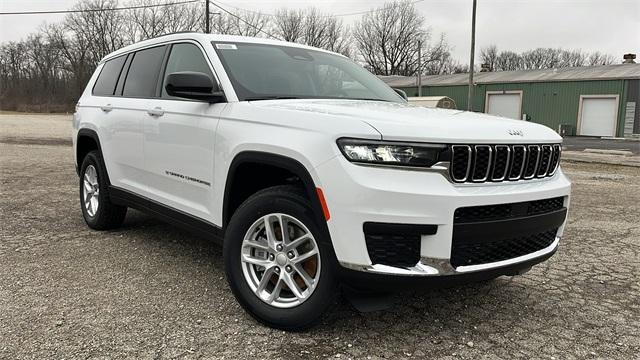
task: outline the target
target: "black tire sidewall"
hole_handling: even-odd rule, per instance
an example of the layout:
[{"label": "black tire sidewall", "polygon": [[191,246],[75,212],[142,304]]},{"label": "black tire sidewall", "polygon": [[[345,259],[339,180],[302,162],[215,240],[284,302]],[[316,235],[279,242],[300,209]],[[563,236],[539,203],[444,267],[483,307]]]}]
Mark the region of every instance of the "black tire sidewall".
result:
[{"label": "black tire sidewall", "polygon": [[[324,312],[334,303],[338,292],[335,277],[335,259],[332,255],[332,249],[327,248],[327,239],[322,239],[323,234],[315,221],[314,213],[308,204],[304,203],[300,197],[291,193],[288,197],[286,192],[276,193],[263,192],[246,201],[236,212],[233,216],[226,231],[224,245],[225,272],[230,286],[235,296],[242,306],[257,320],[269,326],[287,330],[301,330],[309,327],[316,323]],[[313,235],[320,250],[321,267],[319,280],[317,286],[309,298],[299,305],[291,308],[276,308],[264,302],[255,295],[244,278],[240,256],[242,241],[250,226],[259,218],[270,213],[283,213],[294,217],[303,223]]]},{"label": "black tire sidewall", "polygon": [[[105,212],[109,204],[108,189],[109,184],[104,166],[100,154],[96,151],[92,151],[87,154],[82,163],[79,183],[80,203],[82,212],[86,223],[92,228],[102,228],[107,219]],[[98,196],[99,203],[97,212],[93,217],[88,214],[84,204],[83,182],[86,168],[92,165],[96,170],[100,192]]]}]

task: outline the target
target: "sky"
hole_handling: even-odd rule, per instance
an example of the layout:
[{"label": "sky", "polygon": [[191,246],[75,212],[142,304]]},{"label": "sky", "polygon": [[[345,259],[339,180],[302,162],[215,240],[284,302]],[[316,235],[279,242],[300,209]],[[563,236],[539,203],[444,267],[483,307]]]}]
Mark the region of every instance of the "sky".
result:
[{"label": "sky", "polygon": [[[608,53],[621,60],[623,54],[631,52],[640,55],[640,0],[478,0],[477,14],[476,55],[483,46],[495,44],[499,50],[521,51],[538,47],[560,47],[570,49],[579,49],[590,52],[597,51]],[[414,5],[426,19],[426,24],[430,27],[435,38],[443,32],[452,48],[453,57],[463,63],[468,63],[470,44],[471,16],[471,0],[421,0]],[[366,11],[384,4],[387,0],[226,0],[217,2],[233,12],[235,7],[273,14],[277,8],[303,8],[314,6],[329,14],[343,14]],[[0,42],[18,40],[37,30],[41,24],[61,21],[65,15],[2,15],[0,19]],[[0,12],[23,11],[65,10],[71,8],[79,0],[0,0]],[[340,16],[347,25],[354,23],[361,15]],[[120,6],[126,6],[129,2],[125,0],[120,0]]]}]

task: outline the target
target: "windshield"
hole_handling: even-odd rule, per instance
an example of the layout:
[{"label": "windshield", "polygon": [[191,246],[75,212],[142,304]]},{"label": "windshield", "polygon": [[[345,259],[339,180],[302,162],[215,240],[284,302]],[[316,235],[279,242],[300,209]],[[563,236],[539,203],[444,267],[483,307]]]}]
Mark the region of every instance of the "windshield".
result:
[{"label": "windshield", "polygon": [[404,101],[397,93],[368,71],[347,58],[325,52],[285,46],[250,43],[213,42],[214,47],[232,83],[240,101],[253,100],[304,98],[355,99],[397,102]]}]

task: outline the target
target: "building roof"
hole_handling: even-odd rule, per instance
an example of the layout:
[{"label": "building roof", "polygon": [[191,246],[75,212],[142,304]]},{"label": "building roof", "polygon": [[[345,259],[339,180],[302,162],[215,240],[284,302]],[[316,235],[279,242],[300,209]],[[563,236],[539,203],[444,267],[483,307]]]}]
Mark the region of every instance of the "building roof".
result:
[{"label": "building roof", "polygon": [[[559,68],[538,70],[503,71],[495,72],[479,72],[474,74],[474,82],[478,84],[507,83],[573,81],[603,80],[620,79],[640,79],[640,64],[619,64],[617,65],[609,65],[582,67]],[[421,77],[423,86],[437,86],[466,85],[468,82],[468,73],[463,74],[441,75],[429,75]],[[416,77],[396,76],[380,76],[381,79],[391,87],[411,87],[416,86]]]}]

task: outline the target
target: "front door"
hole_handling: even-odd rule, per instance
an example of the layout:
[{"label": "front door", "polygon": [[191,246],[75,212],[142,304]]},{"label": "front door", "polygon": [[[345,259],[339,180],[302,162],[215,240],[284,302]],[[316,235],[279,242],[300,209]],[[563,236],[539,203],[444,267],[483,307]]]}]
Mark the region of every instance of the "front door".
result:
[{"label": "front door", "polygon": [[210,221],[213,208],[213,187],[221,184],[214,184],[213,174],[214,164],[214,147],[215,133],[220,113],[226,104],[210,104],[206,102],[171,97],[166,93],[164,81],[169,73],[184,71],[193,71],[207,74],[215,81],[211,68],[200,47],[193,42],[172,44],[166,64],[166,69],[162,78],[160,97],[150,100],[144,124],[145,182],[148,187],[149,195],[152,199],[177,209]]}]

